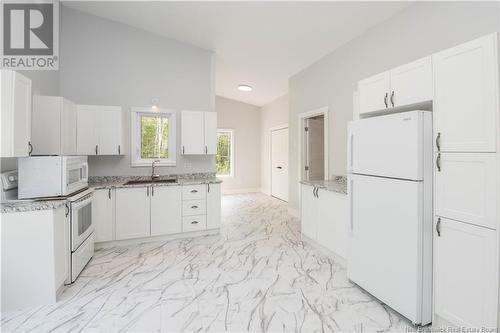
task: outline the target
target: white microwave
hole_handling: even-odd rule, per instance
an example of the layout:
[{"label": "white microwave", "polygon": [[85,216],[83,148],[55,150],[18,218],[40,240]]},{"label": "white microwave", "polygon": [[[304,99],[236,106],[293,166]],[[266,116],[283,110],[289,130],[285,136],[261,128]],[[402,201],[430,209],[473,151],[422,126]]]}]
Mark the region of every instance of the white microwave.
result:
[{"label": "white microwave", "polygon": [[88,187],[88,167],[87,156],[38,156],[34,157],[18,158],[18,198],[23,199],[47,197],[66,196],[85,188]]}]

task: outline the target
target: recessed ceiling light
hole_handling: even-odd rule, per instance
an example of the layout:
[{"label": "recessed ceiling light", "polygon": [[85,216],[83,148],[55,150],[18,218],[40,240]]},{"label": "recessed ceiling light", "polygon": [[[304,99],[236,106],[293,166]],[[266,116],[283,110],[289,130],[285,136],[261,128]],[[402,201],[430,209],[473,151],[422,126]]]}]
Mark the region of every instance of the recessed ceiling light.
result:
[{"label": "recessed ceiling light", "polygon": [[253,88],[251,86],[243,84],[239,84],[241,85],[238,85],[238,90],[245,92],[249,92],[252,91]]}]

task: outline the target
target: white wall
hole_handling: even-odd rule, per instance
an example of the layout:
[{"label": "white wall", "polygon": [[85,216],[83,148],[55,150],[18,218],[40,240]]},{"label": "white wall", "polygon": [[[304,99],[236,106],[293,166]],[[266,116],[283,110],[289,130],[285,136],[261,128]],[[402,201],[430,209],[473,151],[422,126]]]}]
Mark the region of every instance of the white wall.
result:
[{"label": "white wall", "polygon": [[290,194],[289,204],[292,209],[299,209],[299,194],[297,162],[298,154],[297,114],[328,105],[330,111],[329,120],[330,141],[329,146],[329,175],[346,174],[346,141],[347,122],[352,119],[353,99],[353,92],[356,88],[356,83],[361,79],[472,39],[499,30],[499,4],[494,2],[420,2],[413,5],[336,50],[289,79],[289,95],[290,111],[289,116],[290,140]]},{"label": "white wall", "polygon": [[223,177],[222,191],[258,190],[260,187],[260,132],[261,112],[259,107],[241,102],[217,96],[216,98],[215,109],[218,114],[218,128],[227,129],[232,129],[234,132],[234,173],[233,177]]},{"label": "white wall", "polygon": [[269,194],[271,190],[270,175],[271,170],[270,149],[270,129],[288,123],[288,116],[289,110],[288,99],[288,95],[280,97],[268,104],[263,106],[261,109],[261,148],[261,189],[264,193]]},{"label": "white wall", "polygon": [[[130,106],[151,106],[152,98],[158,98],[161,108],[200,110],[212,111],[214,107],[213,53],[202,49],[171,40],[125,25],[61,6],[62,10],[61,37],[60,94],[77,103],[84,104],[118,105],[129,111]],[[130,152],[126,146],[127,156],[89,157],[90,175],[145,175],[150,173],[150,167],[131,168],[130,163]],[[213,156],[196,156],[186,157],[177,155],[177,167],[160,167],[160,174],[192,172],[215,172],[215,160]],[[127,147],[130,143],[130,117],[128,111],[125,121]],[[180,131],[177,131],[177,146],[180,147]]]}]

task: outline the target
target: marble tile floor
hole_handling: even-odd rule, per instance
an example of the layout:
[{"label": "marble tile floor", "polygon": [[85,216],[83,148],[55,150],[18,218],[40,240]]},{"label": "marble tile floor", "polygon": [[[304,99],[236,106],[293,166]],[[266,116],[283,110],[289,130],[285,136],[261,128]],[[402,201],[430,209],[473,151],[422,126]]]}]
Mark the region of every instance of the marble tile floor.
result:
[{"label": "marble tile floor", "polygon": [[405,331],[412,324],[347,280],[345,268],[306,243],[301,241],[298,220],[288,215],[285,203],[262,194],[242,194],[223,197],[222,227],[220,235],[162,242],[156,242],[107,248],[99,250],[76,282],[65,290],[57,304],[2,313],[1,332],[236,332],[247,331],[258,332]]}]

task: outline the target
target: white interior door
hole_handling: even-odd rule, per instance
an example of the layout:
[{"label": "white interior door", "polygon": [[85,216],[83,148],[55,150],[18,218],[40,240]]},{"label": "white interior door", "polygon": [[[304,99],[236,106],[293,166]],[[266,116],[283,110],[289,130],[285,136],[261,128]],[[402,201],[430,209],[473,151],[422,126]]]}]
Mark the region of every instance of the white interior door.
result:
[{"label": "white interior door", "polygon": [[288,127],[271,131],[271,182],[271,195],[284,201],[288,201],[288,172],[289,168],[288,163]]}]

